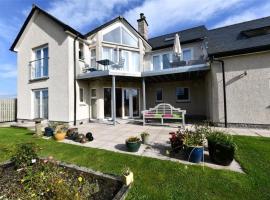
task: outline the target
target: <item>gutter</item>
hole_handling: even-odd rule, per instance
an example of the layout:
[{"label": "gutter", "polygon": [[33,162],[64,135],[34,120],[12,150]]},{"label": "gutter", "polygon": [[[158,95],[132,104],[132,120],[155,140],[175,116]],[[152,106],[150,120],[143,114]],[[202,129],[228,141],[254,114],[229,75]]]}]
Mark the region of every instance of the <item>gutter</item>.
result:
[{"label": "gutter", "polygon": [[222,70],[222,76],[223,90],[223,94],[224,110],[224,118],[225,128],[227,128],[227,104],[226,89],[225,73],[224,64],[224,60],[219,59],[215,59],[214,57],[209,58],[211,59],[211,63],[215,62],[219,62],[221,64]]},{"label": "gutter", "polygon": [[76,35],[74,39],[73,46],[73,53],[74,69],[74,78],[73,82],[74,90],[74,126],[76,126],[76,121],[77,115],[76,117],[77,107],[77,97],[76,82],[76,42],[79,36],[80,35]]}]

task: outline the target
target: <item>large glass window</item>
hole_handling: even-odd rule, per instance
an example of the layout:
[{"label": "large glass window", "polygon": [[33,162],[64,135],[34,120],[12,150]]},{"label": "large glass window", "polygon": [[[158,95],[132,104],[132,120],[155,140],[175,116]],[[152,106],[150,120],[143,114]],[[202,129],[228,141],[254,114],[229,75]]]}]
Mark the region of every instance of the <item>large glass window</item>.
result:
[{"label": "large glass window", "polygon": [[34,95],[34,118],[43,118],[48,119],[48,89],[43,89],[39,90],[35,90],[33,91]]},{"label": "large glass window", "polygon": [[170,54],[169,53],[167,54],[163,54],[162,57],[163,65],[163,69],[167,69],[171,67],[170,58]]},{"label": "large glass window", "polygon": [[122,29],[122,44],[127,44],[125,45],[133,46],[137,47],[138,45],[138,41],[131,36],[123,27]]},{"label": "large glass window", "polygon": [[118,27],[109,32],[105,34],[104,33],[103,40],[106,41],[114,43],[121,43],[121,29],[122,28]]},{"label": "large glass window", "polygon": [[192,60],[192,56],[191,49],[184,49],[183,52],[183,60],[186,61]]},{"label": "large glass window", "polygon": [[140,71],[140,67],[139,60],[140,62],[139,53],[137,52],[131,52],[131,57],[130,66],[130,70],[128,70],[134,72],[138,72]]},{"label": "large glass window", "polygon": [[124,65],[124,71],[135,72],[139,72],[140,70],[140,56],[138,52],[137,52],[122,50],[121,53],[122,58],[125,60]]},{"label": "large glass window", "polygon": [[107,47],[103,47],[103,59],[108,59],[116,63],[118,62],[117,55],[117,49]]},{"label": "large glass window", "polygon": [[159,55],[157,56],[153,56],[153,70],[160,70],[161,68],[160,56]]},{"label": "large glass window", "polygon": [[177,88],[176,89],[176,100],[179,101],[188,101],[190,100],[189,93],[189,88],[179,87]]},{"label": "large glass window", "polygon": [[117,43],[130,46],[137,47],[138,47],[138,39],[134,37],[124,28],[120,26],[103,35],[103,40],[108,42]]},{"label": "large glass window", "polygon": [[48,77],[48,47],[45,47],[41,48],[34,50],[35,58],[35,60],[30,62],[31,69],[31,79],[35,79],[44,77]]}]

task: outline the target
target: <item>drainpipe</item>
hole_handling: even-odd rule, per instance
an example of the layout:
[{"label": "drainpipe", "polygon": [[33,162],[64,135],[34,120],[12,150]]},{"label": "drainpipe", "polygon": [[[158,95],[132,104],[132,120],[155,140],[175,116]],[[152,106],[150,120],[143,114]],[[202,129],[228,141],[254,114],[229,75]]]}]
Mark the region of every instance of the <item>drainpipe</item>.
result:
[{"label": "drainpipe", "polygon": [[213,56],[211,59],[211,62],[217,62],[221,63],[222,71],[222,76],[223,90],[223,94],[224,110],[224,120],[225,126],[227,129],[227,105],[226,90],[225,72],[224,65],[224,60],[219,59],[215,59]]},{"label": "drainpipe", "polygon": [[75,38],[74,37],[73,48],[73,57],[74,61],[73,59],[74,63],[74,83],[73,81],[74,87],[74,126],[76,126],[76,114],[77,110],[76,106],[77,102],[77,97],[76,82],[76,42],[79,36],[77,34]]}]

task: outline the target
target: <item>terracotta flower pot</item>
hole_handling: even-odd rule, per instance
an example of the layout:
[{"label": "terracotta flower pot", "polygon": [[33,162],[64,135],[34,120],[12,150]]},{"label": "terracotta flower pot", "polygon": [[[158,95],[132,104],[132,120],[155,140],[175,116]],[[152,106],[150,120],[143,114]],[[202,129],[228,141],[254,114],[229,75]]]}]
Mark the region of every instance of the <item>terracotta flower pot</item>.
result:
[{"label": "terracotta flower pot", "polygon": [[64,132],[57,132],[54,136],[54,138],[58,141],[64,140],[66,135],[66,133]]}]

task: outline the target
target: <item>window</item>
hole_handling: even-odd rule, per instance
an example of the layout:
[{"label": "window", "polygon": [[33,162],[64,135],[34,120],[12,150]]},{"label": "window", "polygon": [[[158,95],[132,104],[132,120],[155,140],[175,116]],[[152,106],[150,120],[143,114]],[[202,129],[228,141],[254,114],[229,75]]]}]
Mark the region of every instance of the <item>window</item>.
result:
[{"label": "window", "polygon": [[191,49],[184,49],[183,52],[183,59],[181,60],[188,61],[192,60],[192,54]]},{"label": "window", "polygon": [[41,118],[48,119],[48,89],[42,89],[38,90],[34,90],[33,92],[34,94],[34,118]]},{"label": "window", "polygon": [[188,101],[190,100],[190,96],[188,95],[190,95],[189,88],[179,87],[177,88],[176,89],[176,101],[180,102],[183,101]]},{"label": "window", "polygon": [[166,53],[168,54],[163,54],[162,57],[163,65],[163,69],[167,69],[171,67],[170,59],[170,55],[172,54]]},{"label": "window", "polygon": [[80,102],[84,102],[84,90],[85,89],[81,88],[79,89],[80,101]]},{"label": "window", "polygon": [[97,97],[96,90],[97,89],[91,89],[91,98],[96,98]]},{"label": "window", "polygon": [[107,47],[103,47],[103,53],[102,55],[103,59],[108,59],[116,63],[118,62],[117,49]]},{"label": "window", "polygon": [[157,56],[153,56],[153,70],[160,70],[161,68],[160,56],[159,55]]},{"label": "window", "polygon": [[123,50],[121,50],[121,55],[124,60],[125,58],[124,67],[124,71],[135,72],[139,72],[140,70],[140,57],[138,52]]},{"label": "window", "polygon": [[36,79],[44,77],[48,77],[48,47],[46,46],[47,47],[39,48],[34,50],[35,60],[31,62],[30,61],[31,71],[31,75],[30,79]]},{"label": "window", "polygon": [[163,100],[163,92],[161,88],[158,88],[156,91],[156,102],[162,102]]},{"label": "window", "polygon": [[91,60],[90,61],[91,67],[96,68],[96,49],[91,49]]},{"label": "window", "polygon": [[155,55],[153,57],[153,70],[156,70],[167,69],[171,68],[171,64],[173,55],[172,53],[165,53],[161,54]]},{"label": "window", "polygon": [[125,45],[137,47],[138,45],[138,41],[134,38],[123,28],[122,29],[122,44],[126,44]]},{"label": "window", "polygon": [[125,45],[134,47],[138,47],[138,39],[130,34],[126,29],[121,26],[118,26],[118,27],[103,35],[103,40],[108,42],[117,43]]},{"label": "window", "polygon": [[121,43],[119,44],[123,43],[121,41],[121,29],[122,28],[118,27],[114,29],[113,30],[106,34],[104,34],[103,39],[105,41],[111,42],[114,43]]},{"label": "window", "polygon": [[84,60],[84,47],[83,43],[79,43],[79,58],[80,60]]}]

